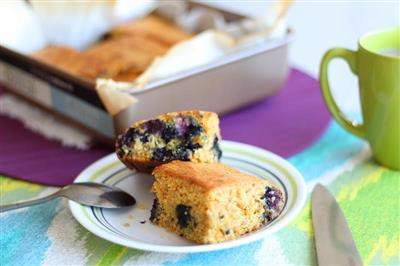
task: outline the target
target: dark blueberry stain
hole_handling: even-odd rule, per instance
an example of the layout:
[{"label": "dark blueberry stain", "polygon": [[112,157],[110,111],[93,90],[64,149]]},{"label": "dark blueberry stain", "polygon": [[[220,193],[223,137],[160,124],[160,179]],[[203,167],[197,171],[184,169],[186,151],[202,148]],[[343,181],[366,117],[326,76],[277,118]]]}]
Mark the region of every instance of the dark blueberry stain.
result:
[{"label": "dark blueberry stain", "polygon": [[117,153],[118,157],[122,158],[125,154],[124,150],[120,149],[117,151]]},{"label": "dark blueberry stain", "polygon": [[153,152],[152,159],[154,160],[163,162],[165,158],[165,153],[166,149],[164,148],[156,148]]},{"label": "dark blueberry stain", "polygon": [[272,220],[271,212],[269,211],[265,211],[263,214],[263,216],[264,220],[268,222]]},{"label": "dark blueberry stain", "polygon": [[124,133],[121,139],[120,144],[121,146],[125,145],[127,146],[131,146],[131,143],[132,145],[134,139],[139,133],[136,128],[131,128],[125,133]]},{"label": "dark blueberry stain", "polygon": [[276,209],[281,199],[279,193],[274,189],[268,186],[265,189],[265,193],[263,197],[263,198],[265,201],[267,206],[272,209]]},{"label": "dark blueberry stain", "polygon": [[187,138],[193,138],[198,135],[199,135],[204,131],[203,127],[202,127],[198,125],[192,124],[188,126],[185,136]]},{"label": "dark blueberry stain", "polygon": [[166,162],[170,161],[175,160],[175,156],[173,151],[165,148],[165,147],[161,148],[158,148],[153,151],[152,160],[154,160],[162,162]]},{"label": "dark blueberry stain", "polygon": [[219,144],[219,140],[217,136],[214,137],[213,145],[213,149],[219,161],[222,155],[222,150],[220,148]]},{"label": "dark blueberry stain", "polygon": [[185,134],[184,132],[184,137],[188,139],[196,137],[196,136],[201,134],[204,130],[203,127],[200,126],[194,118],[190,117],[187,123],[188,123],[186,127]]},{"label": "dark blueberry stain", "polygon": [[149,141],[148,136],[149,135],[142,134],[140,137],[140,141],[143,143],[147,143]]},{"label": "dark blueberry stain", "polygon": [[201,145],[197,144],[189,143],[183,143],[173,150],[168,149],[164,148],[158,148],[153,151],[152,159],[157,161],[166,162],[174,160],[177,160],[188,161],[190,156],[194,151],[195,150],[201,148]]},{"label": "dark blueberry stain", "polygon": [[192,143],[190,142],[186,144],[186,149],[188,149],[192,151],[193,151],[202,147],[199,143]]},{"label": "dark blueberry stain", "polygon": [[186,134],[188,126],[189,126],[190,122],[189,118],[180,116],[176,118],[176,125],[178,133],[182,136]]},{"label": "dark blueberry stain", "polygon": [[267,186],[265,189],[265,193],[263,197],[260,199],[264,199],[265,203],[264,207],[265,211],[263,215],[264,220],[269,222],[270,221],[271,221],[273,217],[272,216],[273,214],[277,209],[279,202],[280,204],[281,198],[278,192],[274,188]]},{"label": "dark blueberry stain", "polygon": [[167,149],[164,150],[164,155],[163,162],[174,160],[175,160],[175,158],[174,151]]},{"label": "dark blueberry stain", "polygon": [[158,201],[158,200],[156,197],[153,202],[152,208],[151,210],[150,221],[155,222],[158,218],[160,214],[161,211],[160,208]]},{"label": "dark blueberry stain", "polygon": [[190,155],[196,150],[201,148],[202,147],[201,145],[197,143],[192,143],[191,141],[188,141],[184,142],[176,149],[175,154],[175,160],[181,160],[185,161],[189,160]]},{"label": "dark blueberry stain", "polygon": [[226,236],[227,235],[231,233],[231,230],[229,229],[225,231]]},{"label": "dark blueberry stain", "polygon": [[167,126],[162,130],[161,135],[162,139],[167,143],[173,139],[178,137],[178,133],[179,134],[177,130],[174,126]]},{"label": "dark blueberry stain", "polygon": [[174,159],[176,160],[180,160],[185,161],[189,160],[190,153],[183,144],[175,150],[174,155]]},{"label": "dark blueberry stain", "polygon": [[142,128],[149,134],[153,134],[161,132],[164,128],[165,127],[165,123],[158,119],[154,119],[156,120],[150,120],[146,122],[142,125]]},{"label": "dark blueberry stain", "polygon": [[192,142],[194,137],[204,132],[203,128],[197,124],[197,122],[194,118],[190,117],[178,117],[173,124],[167,124],[157,119],[146,122],[143,127],[146,131],[159,133],[161,138],[167,143],[175,139],[179,139],[181,143],[178,146],[171,150],[165,147],[154,149],[152,156],[152,160],[163,162],[168,162],[173,160],[177,160],[188,161],[190,156],[194,153],[194,151],[202,147],[200,144]]},{"label": "dark blueberry stain", "polygon": [[180,204],[176,206],[176,211],[177,221],[180,228],[182,228],[182,229],[187,227],[192,219],[192,217],[190,213],[192,207],[186,205]]},{"label": "dark blueberry stain", "polygon": [[145,219],[144,221],[140,221],[141,224],[145,224],[146,223]]}]

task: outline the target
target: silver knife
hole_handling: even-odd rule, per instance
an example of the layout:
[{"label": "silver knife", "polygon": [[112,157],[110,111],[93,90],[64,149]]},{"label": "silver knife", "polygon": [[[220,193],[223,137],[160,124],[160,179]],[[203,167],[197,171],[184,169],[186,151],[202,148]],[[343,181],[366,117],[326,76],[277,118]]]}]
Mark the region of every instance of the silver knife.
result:
[{"label": "silver knife", "polygon": [[331,194],[324,186],[317,184],[312,193],[312,217],[317,255],[319,265],[362,265],[362,261],[353,239],[352,235],[342,211],[335,199]]}]

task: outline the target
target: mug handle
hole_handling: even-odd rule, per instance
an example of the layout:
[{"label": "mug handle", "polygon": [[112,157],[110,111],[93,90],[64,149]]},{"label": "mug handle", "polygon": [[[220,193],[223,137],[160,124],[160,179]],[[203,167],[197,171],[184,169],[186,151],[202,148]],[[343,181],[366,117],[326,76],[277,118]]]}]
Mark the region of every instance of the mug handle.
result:
[{"label": "mug handle", "polygon": [[357,76],[356,69],[356,60],[357,52],[343,48],[334,48],[327,51],[324,56],[321,63],[320,68],[320,84],[323,96],[326,103],[330,112],[336,120],[340,125],[351,133],[359,137],[364,139],[366,138],[363,124],[348,119],[339,108],[334,99],[332,95],[328,80],[328,66],[331,60],[335,58],[341,58],[345,60],[349,65],[352,72]]}]

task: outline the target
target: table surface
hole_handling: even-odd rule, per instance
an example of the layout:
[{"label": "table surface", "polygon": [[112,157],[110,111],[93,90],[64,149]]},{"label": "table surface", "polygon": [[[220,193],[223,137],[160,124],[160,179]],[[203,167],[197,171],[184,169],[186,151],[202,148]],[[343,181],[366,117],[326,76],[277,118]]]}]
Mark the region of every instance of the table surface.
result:
[{"label": "table surface", "polygon": [[[55,200],[46,204],[1,214],[0,224],[1,234],[0,242],[1,248],[0,265],[123,265],[227,265],[299,264],[316,265],[315,250],[309,200],[301,214],[288,226],[263,240],[228,250],[194,254],[169,254],[136,250],[117,245],[101,239],[90,233],[74,220],[67,206],[66,200]],[[333,121],[321,138],[305,150],[289,159],[303,174],[310,192],[317,182],[324,183],[335,196],[346,217],[363,260],[365,264],[386,264],[399,265],[400,217],[400,173],[379,166],[370,159],[370,151],[366,143],[345,132]],[[1,204],[4,204],[46,194],[54,189],[1,176],[0,180],[1,196]]]},{"label": "table surface", "polygon": [[[67,207],[67,200],[56,200],[46,204],[21,210],[0,214],[0,265],[120,265],[124,264],[133,265],[227,265],[258,265],[273,264],[316,265],[316,260],[309,200],[301,214],[287,227],[263,240],[228,250],[196,254],[166,254],[129,249],[101,239],[90,233],[75,221]],[[321,138],[302,152],[288,159],[298,168],[305,178],[309,192],[317,182],[325,184],[334,195],[345,214],[364,263],[375,265],[400,265],[400,173],[379,166],[371,159],[370,150],[366,143],[345,132],[333,121]],[[295,28],[297,37],[291,48],[292,52],[292,61],[317,77],[320,58],[329,47],[342,46],[355,49],[358,36],[373,29],[397,24],[399,1],[377,1],[344,3],[340,1],[333,2],[297,1],[289,13],[289,24]],[[5,204],[44,195],[56,189],[0,176],[0,204]],[[356,80],[343,65],[336,65],[333,87],[336,95],[345,110],[358,111]],[[250,13],[261,13],[263,2],[255,2],[251,5],[243,4],[238,1],[233,5],[225,1],[220,1],[223,6],[229,6]]]}]

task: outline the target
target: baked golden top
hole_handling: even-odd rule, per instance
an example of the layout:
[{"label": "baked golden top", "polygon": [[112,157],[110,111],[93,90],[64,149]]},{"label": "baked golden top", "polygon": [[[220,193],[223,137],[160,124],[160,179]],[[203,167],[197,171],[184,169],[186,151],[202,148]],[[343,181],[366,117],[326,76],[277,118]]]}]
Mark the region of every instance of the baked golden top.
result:
[{"label": "baked golden top", "polygon": [[[191,117],[198,121],[208,121],[212,119],[217,119],[218,122],[219,120],[218,116],[216,113],[207,111],[197,110],[192,110],[188,111],[170,112],[157,116],[156,118],[166,122],[173,122],[175,118],[180,116],[185,117]],[[139,120],[134,123],[129,127],[136,127],[149,120]],[[208,131],[209,127],[212,126],[216,126],[213,124],[209,124],[205,123],[201,125],[204,126],[205,131]],[[219,129],[218,132],[219,134]]]},{"label": "baked golden top", "polygon": [[45,62],[57,64],[61,64],[65,62],[69,59],[71,58],[75,59],[75,58],[78,54],[79,53],[75,50],[69,47],[60,45],[50,45],[45,48],[38,51],[32,54],[32,57],[39,59],[40,59]]},{"label": "baked golden top", "polygon": [[196,163],[185,161],[174,161],[167,164],[160,165],[154,169],[153,174],[155,177],[160,176],[177,178],[202,188],[207,191],[226,186],[244,183],[248,184],[253,183],[266,184],[267,181],[241,172],[228,166],[218,163]]},{"label": "baked golden top", "polygon": [[133,21],[124,25],[119,26],[115,28],[111,31],[111,35],[117,36],[122,35],[139,35],[146,36],[147,38],[156,40],[156,41],[165,45],[170,46],[176,43],[190,38],[192,35],[182,30],[173,24],[162,18],[154,15],[149,15],[141,19]]},{"label": "baked golden top", "polygon": [[72,74],[90,80],[94,80],[97,78],[110,78],[119,81],[133,81],[145,71],[150,65],[154,59],[166,53],[171,46],[192,36],[171,23],[154,15],[150,15],[141,19],[130,22],[125,25],[118,26],[102,40],[95,43],[83,51],[77,51],[72,48],[60,45],[50,45],[32,54],[32,57],[52,65]]}]

